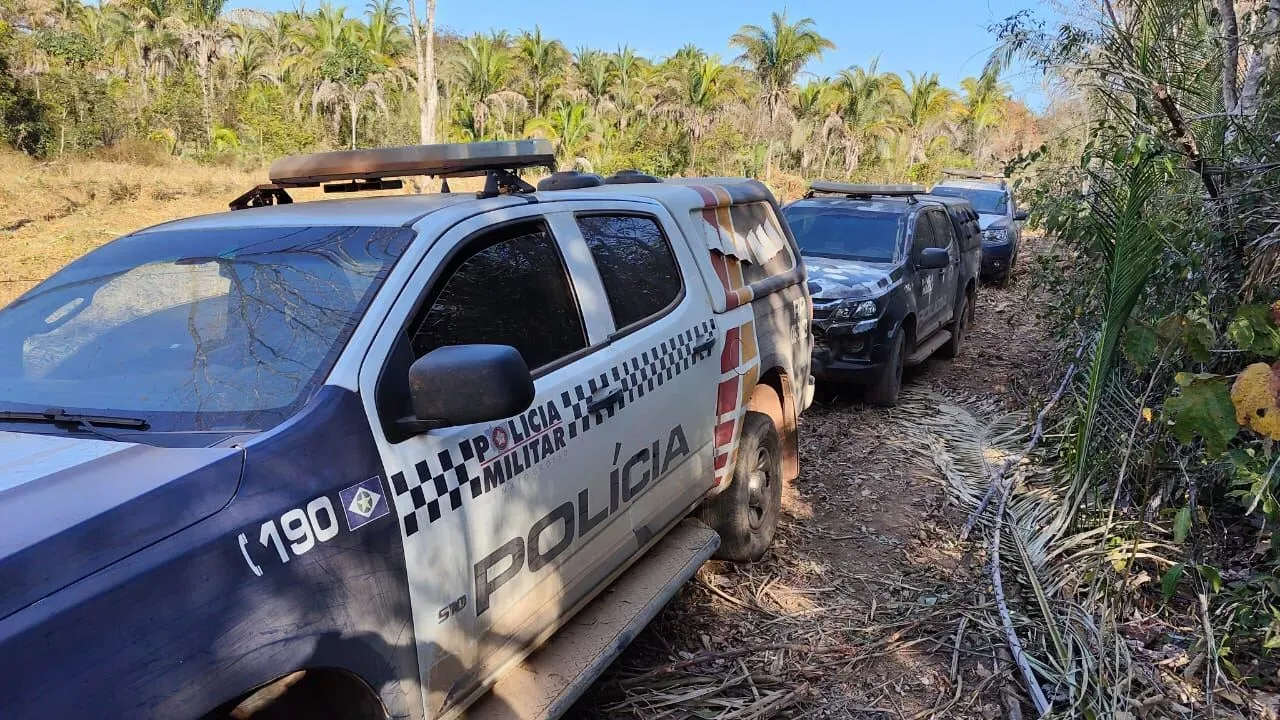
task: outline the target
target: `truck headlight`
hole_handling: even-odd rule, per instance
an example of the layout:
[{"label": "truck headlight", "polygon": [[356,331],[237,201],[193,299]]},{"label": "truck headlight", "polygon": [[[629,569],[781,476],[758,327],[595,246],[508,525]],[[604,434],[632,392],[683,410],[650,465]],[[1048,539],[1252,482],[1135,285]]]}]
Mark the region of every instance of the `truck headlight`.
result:
[{"label": "truck headlight", "polygon": [[1003,243],[1007,241],[1008,237],[1008,230],[1004,228],[994,228],[983,231],[983,238],[985,242],[992,243]]},{"label": "truck headlight", "polygon": [[869,300],[850,300],[842,303],[831,315],[832,320],[840,321],[872,318],[877,315],[877,306],[875,301]]}]

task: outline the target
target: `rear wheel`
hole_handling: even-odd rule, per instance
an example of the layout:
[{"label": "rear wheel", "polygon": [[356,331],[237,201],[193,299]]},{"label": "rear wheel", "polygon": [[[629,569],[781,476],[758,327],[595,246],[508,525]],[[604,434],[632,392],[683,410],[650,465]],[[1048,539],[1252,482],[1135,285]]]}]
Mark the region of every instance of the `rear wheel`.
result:
[{"label": "rear wheel", "polygon": [[763,413],[748,411],[744,418],[733,475],[729,485],[723,492],[707,501],[699,511],[699,517],[721,536],[721,544],[715,558],[737,562],[752,562],[760,559],[771,545],[781,510],[782,473],[780,437],[770,417]]},{"label": "rear wheel", "polygon": [[972,325],[974,313],[974,304],[971,297],[967,293],[961,300],[956,310],[955,318],[947,328],[951,334],[951,339],[939,349],[939,354],[944,358],[955,358],[960,354]]},{"label": "rear wheel", "polygon": [[891,348],[882,368],[879,376],[874,383],[866,389],[866,400],[874,405],[885,407],[891,407],[896,405],[902,382],[905,336],[904,332],[898,332],[892,342]]}]

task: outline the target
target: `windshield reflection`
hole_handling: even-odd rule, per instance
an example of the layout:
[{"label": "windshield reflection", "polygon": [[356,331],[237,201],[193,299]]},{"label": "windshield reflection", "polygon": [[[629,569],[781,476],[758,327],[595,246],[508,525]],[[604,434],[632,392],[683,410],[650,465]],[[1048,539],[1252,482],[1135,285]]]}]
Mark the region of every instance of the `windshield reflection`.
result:
[{"label": "windshield reflection", "polygon": [[366,305],[413,234],[409,229],[354,227],[294,228],[164,231],[125,237],[81,258],[0,311],[0,406],[9,409],[62,408],[143,416],[158,430],[254,429],[274,425],[306,401],[323,380]]}]

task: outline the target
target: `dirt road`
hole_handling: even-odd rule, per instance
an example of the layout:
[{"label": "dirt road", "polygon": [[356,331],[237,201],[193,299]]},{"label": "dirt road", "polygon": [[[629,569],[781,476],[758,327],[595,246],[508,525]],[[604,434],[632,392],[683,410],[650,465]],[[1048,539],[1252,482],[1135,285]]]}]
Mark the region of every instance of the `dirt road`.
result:
[{"label": "dirt road", "polygon": [[[987,586],[982,568],[956,539],[966,516],[949,501],[933,467],[904,453],[894,411],[865,406],[858,395],[821,388],[817,402],[802,419],[802,475],[785,497],[786,516],[770,555],[750,567],[710,562],[575,708],[575,718],[839,718],[1008,717],[1017,701],[996,647],[967,631],[966,607],[985,602]],[[1044,342],[1030,313],[1025,265],[1010,288],[980,290],[978,325],[961,357],[953,361],[932,360],[908,376],[908,384],[932,389],[955,401],[988,401],[1013,408],[1043,391]]]}]

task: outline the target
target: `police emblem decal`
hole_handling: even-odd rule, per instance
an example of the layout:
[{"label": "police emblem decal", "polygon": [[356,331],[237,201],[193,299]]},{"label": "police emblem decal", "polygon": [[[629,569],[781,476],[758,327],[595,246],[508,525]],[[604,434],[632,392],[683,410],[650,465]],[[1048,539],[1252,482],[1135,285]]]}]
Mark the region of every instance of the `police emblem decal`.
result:
[{"label": "police emblem decal", "polygon": [[507,448],[509,441],[507,431],[501,427],[494,427],[491,433],[491,437],[493,445],[499,452],[503,451]]}]

